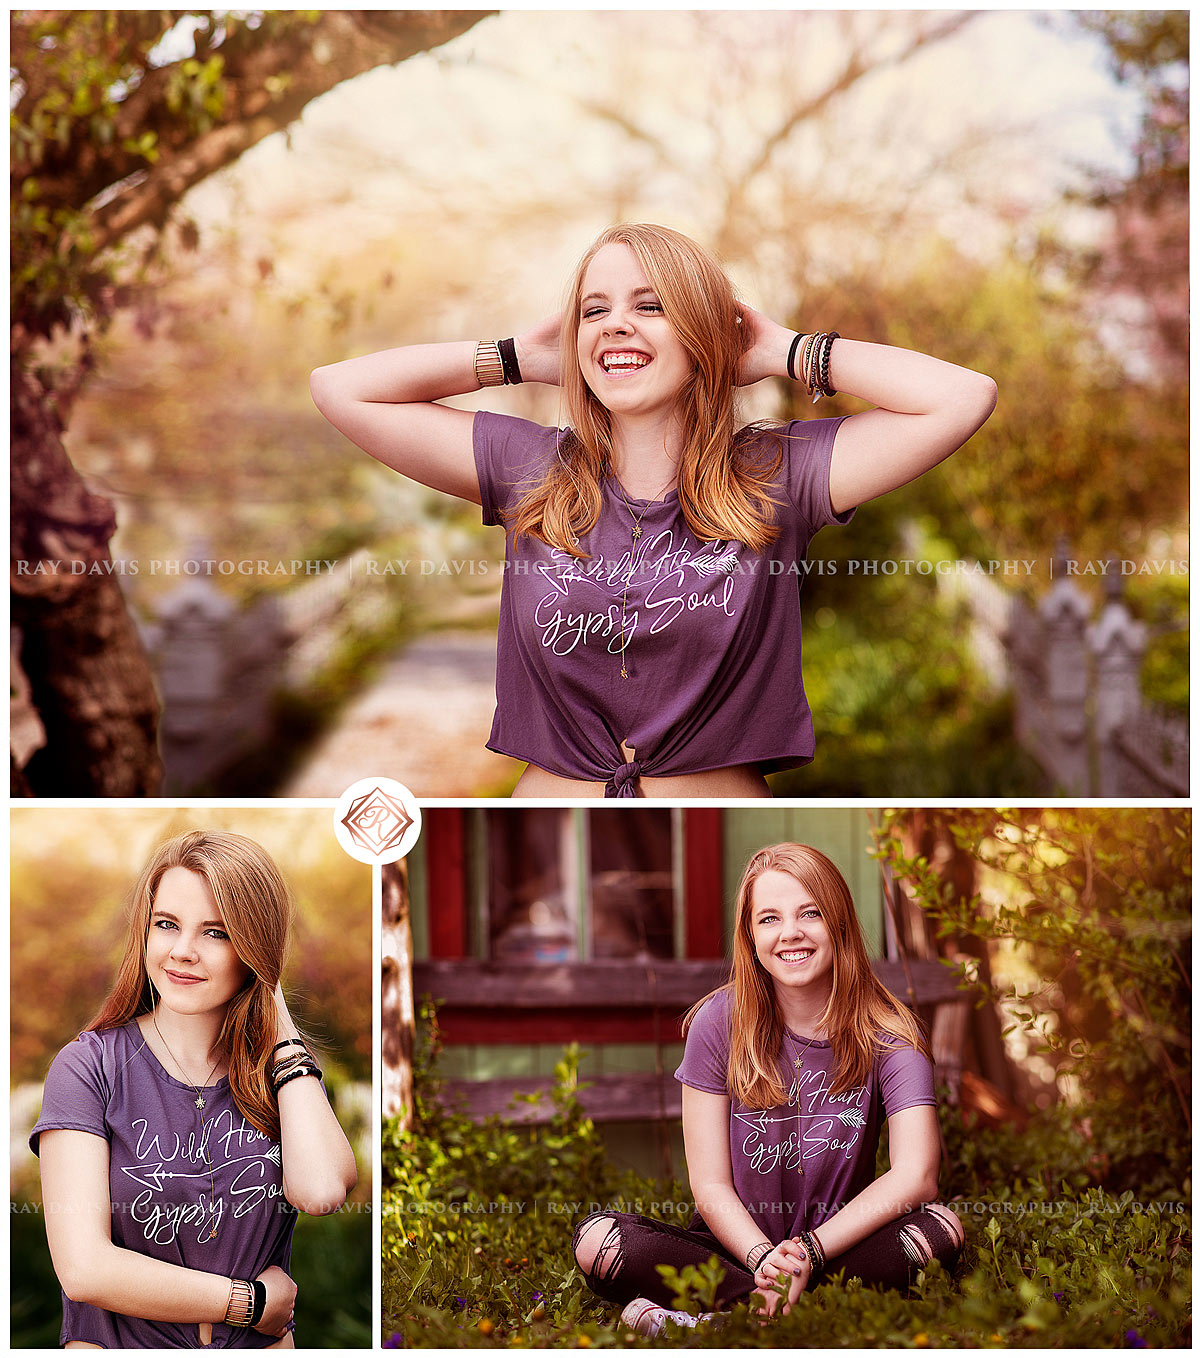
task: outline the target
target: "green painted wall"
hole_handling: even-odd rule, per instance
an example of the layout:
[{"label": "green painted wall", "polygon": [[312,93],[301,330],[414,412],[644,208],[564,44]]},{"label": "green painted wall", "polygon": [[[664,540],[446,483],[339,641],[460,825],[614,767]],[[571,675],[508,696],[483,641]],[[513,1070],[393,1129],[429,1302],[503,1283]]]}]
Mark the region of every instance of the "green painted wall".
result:
[{"label": "green painted wall", "polygon": [[883,901],[877,862],[866,855],[872,844],[870,813],[867,809],[773,806],[727,809],[724,818],[724,886],[726,939],[731,938],[736,890],[746,863],[755,851],[771,844],[790,841],[812,845],[828,855],[845,876],[859,914],[870,956],[882,956]]}]

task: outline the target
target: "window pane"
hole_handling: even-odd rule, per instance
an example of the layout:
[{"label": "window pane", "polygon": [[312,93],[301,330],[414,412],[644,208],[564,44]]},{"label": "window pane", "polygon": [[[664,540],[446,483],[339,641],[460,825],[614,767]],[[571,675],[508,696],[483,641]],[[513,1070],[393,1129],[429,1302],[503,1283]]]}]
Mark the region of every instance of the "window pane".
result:
[{"label": "window pane", "polygon": [[485,872],[488,905],[489,957],[498,962],[563,962],[577,959],[576,897],[568,868],[571,855],[570,812],[558,809],[490,809],[485,812],[488,851]]},{"label": "window pane", "polygon": [[589,811],[592,935],[592,953],[595,958],[673,957],[674,951],[673,913],[674,909],[672,830],[670,809]]}]

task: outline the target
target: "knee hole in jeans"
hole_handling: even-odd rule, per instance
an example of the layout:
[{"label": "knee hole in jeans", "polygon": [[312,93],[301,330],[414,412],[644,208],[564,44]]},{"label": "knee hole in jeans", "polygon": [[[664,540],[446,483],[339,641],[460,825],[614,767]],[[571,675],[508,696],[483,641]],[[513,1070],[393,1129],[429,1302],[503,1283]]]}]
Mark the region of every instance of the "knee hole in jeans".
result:
[{"label": "knee hole in jeans", "polygon": [[952,1242],[954,1250],[960,1250],[965,1242],[965,1232],[959,1217],[951,1208],[939,1203],[926,1204],[925,1211],[934,1216],[945,1225],[952,1238]]},{"label": "knee hole in jeans", "polygon": [[619,1272],[622,1261],[622,1245],[620,1224],[611,1216],[599,1214],[584,1219],[576,1229],[573,1242],[573,1251],[577,1263],[586,1278],[606,1282],[612,1281]]}]

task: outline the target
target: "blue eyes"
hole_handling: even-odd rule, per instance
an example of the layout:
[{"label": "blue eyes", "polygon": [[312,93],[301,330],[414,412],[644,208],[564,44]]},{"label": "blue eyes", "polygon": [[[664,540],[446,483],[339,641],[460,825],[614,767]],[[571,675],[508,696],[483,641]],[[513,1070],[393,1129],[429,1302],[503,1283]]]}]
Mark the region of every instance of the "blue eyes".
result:
[{"label": "blue eyes", "polygon": [[[801,912],[800,918],[806,920],[815,919],[819,920],[821,918],[820,911],[815,908],[810,908]],[[773,913],[769,913],[759,918],[758,924],[765,925],[779,920],[779,916]]]},{"label": "blue eyes", "polygon": [[[151,927],[163,930],[177,930],[178,926],[175,921],[161,918],[153,921]],[[214,927],[205,930],[205,935],[218,941],[229,941],[229,935],[222,929]]]}]

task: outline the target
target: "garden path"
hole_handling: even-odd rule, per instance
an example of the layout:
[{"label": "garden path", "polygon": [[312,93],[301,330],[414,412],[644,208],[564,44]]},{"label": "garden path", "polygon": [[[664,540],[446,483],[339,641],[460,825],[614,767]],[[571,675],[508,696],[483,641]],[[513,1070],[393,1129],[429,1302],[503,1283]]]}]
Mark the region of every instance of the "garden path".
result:
[{"label": "garden path", "polygon": [[457,797],[507,795],[522,765],[485,749],[495,703],[495,633],[457,631],[427,634],[405,649],[362,694],[353,700],[304,764],[282,789],[282,795],[296,797],[335,797],[360,778],[382,775],[398,780],[419,797]]}]

